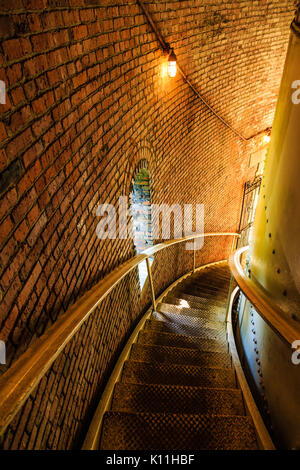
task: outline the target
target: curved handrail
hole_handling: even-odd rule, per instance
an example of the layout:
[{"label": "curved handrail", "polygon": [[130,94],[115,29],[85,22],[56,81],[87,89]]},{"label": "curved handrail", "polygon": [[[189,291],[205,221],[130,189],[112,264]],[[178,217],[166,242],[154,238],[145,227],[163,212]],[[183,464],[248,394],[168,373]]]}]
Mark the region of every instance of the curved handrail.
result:
[{"label": "curved handrail", "polygon": [[297,321],[287,317],[286,313],[271,299],[263,288],[248,277],[244,272],[240,262],[240,256],[250,248],[247,246],[234,251],[229,258],[229,266],[232,274],[241,290],[255,309],[265,321],[273,330],[273,331],[290,345],[296,340],[300,338],[300,326]]},{"label": "curved handrail", "polygon": [[276,450],[271,437],[265,425],[255,401],[248,383],[238,354],[232,322],[232,308],[234,300],[240,290],[238,285],[233,291],[230,297],[229,306],[229,317],[226,323],[228,341],[233,364],[238,382],[243,395],[243,399],[246,409],[251,417],[255,428],[258,443],[261,450]]},{"label": "curved handrail", "polygon": [[142,253],[125,262],[106,276],[76,302],[39,338],[24,352],[0,378],[0,435],[3,433],[16,414],[63,349],[95,309],[123,278],[142,262],[162,250],[173,245],[203,237],[228,236],[239,237],[239,234],[230,232],[218,232],[216,233],[209,233],[193,234],[180,238],[166,241],[149,248]]}]

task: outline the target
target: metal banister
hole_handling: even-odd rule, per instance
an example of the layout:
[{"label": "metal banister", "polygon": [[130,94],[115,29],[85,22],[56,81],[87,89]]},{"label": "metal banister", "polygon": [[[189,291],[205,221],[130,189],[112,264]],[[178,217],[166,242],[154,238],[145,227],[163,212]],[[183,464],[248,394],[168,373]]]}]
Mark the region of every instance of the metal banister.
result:
[{"label": "metal banister", "polygon": [[298,322],[286,314],[270,297],[263,287],[249,278],[243,270],[240,260],[242,254],[250,248],[247,246],[234,251],[229,257],[229,265],[232,275],[243,293],[257,312],[272,329],[275,333],[290,345],[296,340],[300,340],[300,326]]},{"label": "metal banister", "polygon": [[[64,348],[83,324],[97,307],[123,278],[142,262],[162,250],[173,245],[192,240],[205,237],[228,236],[239,237],[239,234],[230,232],[193,234],[177,239],[169,240],[153,246],[122,264],[106,276],[63,313],[53,325],[22,354],[0,378],[0,434],[2,434],[35,388]],[[153,305],[155,309],[155,296],[152,279],[151,269],[148,270]]]}]

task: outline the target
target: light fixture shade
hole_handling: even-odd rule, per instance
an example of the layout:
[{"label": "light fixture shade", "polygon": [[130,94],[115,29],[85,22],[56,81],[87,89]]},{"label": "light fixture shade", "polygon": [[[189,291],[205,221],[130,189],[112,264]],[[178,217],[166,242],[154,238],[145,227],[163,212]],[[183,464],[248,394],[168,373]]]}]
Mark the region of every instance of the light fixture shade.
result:
[{"label": "light fixture shade", "polygon": [[177,70],[177,61],[176,56],[173,51],[173,49],[172,49],[168,59],[168,74],[170,78],[172,78],[176,76]]}]

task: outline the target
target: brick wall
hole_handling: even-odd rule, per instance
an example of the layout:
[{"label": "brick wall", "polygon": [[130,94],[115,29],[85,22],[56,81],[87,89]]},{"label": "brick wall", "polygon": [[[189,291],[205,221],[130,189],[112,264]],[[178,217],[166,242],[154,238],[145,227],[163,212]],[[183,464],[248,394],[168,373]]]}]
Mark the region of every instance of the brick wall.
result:
[{"label": "brick wall", "polygon": [[[133,255],[132,240],[98,240],[96,236],[97,219],[95,212],[100,202],[115,203],[120,195],[128,195],[134,170],[141,159],[147,159],[150,170],[151,195],[154,203],[205,203],[205,231],[230,231],[237,230],[244,182],[254,175],[255,168],[249,168],[249,157],[261,147],[261,135],[245,143],[223,125],[196,97],[179,75],[171,80],[165,74],[166,60],[136,1],[58,0],[0,0],[0,79],[7,85],[7,104],[0,104],[0,257],[1,338],[7,342],[8,365],[0,366],[2,372],[65,310],[84,292],[115,267]],[[294,8],[294,1],[282,0],[254,2],[250,1],[170,1],[149,2],[148,7],[167,42],[173,47],[180,63],[193,83],[220,115],[246,137],[271,126]],[[149,302],[149,295],[142,296],[138,289],[138,276],[135,272],[122,282],[72,340],[11,424],[2,440],[3,448],[72,448],[79,446],[97,398],[119,351],[139,316]],[[192,266],[191,256],[176,246],[157,256],[153,267],[156,290],[160,291]],[[197,256],[198,264],[226,257],[231,240],[209,241]]]}]

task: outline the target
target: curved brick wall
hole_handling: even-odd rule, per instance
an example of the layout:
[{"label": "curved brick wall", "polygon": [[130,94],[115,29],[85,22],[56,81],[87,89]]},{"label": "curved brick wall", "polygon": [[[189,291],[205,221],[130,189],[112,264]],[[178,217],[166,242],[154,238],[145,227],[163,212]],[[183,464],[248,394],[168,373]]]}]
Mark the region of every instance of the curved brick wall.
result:
[{"label": "curved brick wall", "polygon": [[[0,367],[3,372],[75,299],[117,265],[133,255],[132,240],[99,241],[96,236],[96,208],[100,202],[115,203],[120,195],[128,195],[134,171],[140,159],[147,159],[150,170],[152,203],[205,203],[205,227],[207,231],[230,231],[238,229],[243,183],[254,175],[255,168],[249,168],[249,159],[261,146],[261,135],[245,143],[225,127],[196,97],[179,75],[171,80],[164,73],[166,62],[153,33],[139,7],[134,1],[60,0],[0,0],[0,79],[7,83],[7,105],[0,104],[0,260],[1,338],[7,342],[8,365]],[[148,7],[167,42],[173,47],[180,63],[193,83],[220,115],[247,138],[271,126],[294,8],[293,1],[281,0],[270,2],[235,1],[187,1],[149,2]],[[135,271],[117,289],[82,328],[61,355],[11,425],[2,440],[3,448],[71,448],[79,445],[91,412],[111,367],[130,330],[149,301],[149,296],[136,290],[138,279]],[[158,257],[153,266],[157,293],[191,267],[191,258],[180,248],[173,248]],[[230,240],[208,242],[197,256],[197,263],[203,263],[227,256]]]}]

